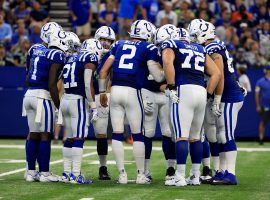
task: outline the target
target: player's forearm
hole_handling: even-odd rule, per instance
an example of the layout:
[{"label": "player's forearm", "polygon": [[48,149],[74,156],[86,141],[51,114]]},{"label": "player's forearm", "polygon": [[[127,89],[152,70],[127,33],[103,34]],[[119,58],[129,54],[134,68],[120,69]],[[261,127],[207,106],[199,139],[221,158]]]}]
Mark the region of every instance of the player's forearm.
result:
[{"label": "player's forearm", "polygon": [[59,92],[58,94],[57,82],[55,85],[51,86],[49,86],[49,91],[54,104],[57,109],[59,109],[60,105]]},{"label": "player's forearm", "polygon": [[86,97],[89,103],[92,102],[93,102],[93,98],[91,88],[92,71],[92,70],[93,69],[85,69],[84,74],[85,90]]},{"label": "player's forearm", "polygon": [[220,80],[221,75],[220,72],[214,74],[210,77],[209,82],[207,88],[207,93],[212,94],[213,94]]},{"label": "player's forearm", "polygon": [[174,85],[175,83],[175,76],[174,63],[175,55],[173,51],[174,50],[167,48],[169,49],[164,49],[162,52],[163,64],[166,80],[167,84]]},{"label": "player's forearm", "polygon": [[224,75],[221,74],[220,80],[218,84],[217,85],[216,89],[215,90],[215,94],[218,95],[222,95],[224,88]]},{"label": "player's forearm", "polygon": [[218,95],[222,95],[224,88],[224,70],[223,59],[221,55],[216,53],[215,53],[210,56],[211,58],[214,62],[218,68],[220,72],[221,75],[220,80],[215,90],[215,94]]},{"label": "player's forearm", "polygon": [[175,73],[174,66],[170,64],[171,65],[165,65],[164,68],[165,75],[167,84],[174,85],[175,83]]},{"label": "player's forearm", "polygon": [[255,95],[256,107],[260,107],[261,106],[260,103],[260,93],[258,92],[256,92]]}]

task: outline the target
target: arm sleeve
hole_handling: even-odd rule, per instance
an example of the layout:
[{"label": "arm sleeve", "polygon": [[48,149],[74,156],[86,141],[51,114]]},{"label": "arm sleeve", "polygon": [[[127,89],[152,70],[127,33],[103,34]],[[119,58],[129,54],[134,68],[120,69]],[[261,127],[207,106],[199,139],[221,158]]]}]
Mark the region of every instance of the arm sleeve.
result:
[{"label": "arm sleeve", "polygon": [[93,98],[91,94],[91,88],[90,84],[91,84],[92,73],[92,69],[85,69],[84,72],[84,76],[85,88],[85,92],[87,99],[89,103],[92,102],[93,102]]},{"label": "arm sleeve", "polygon": [[156,82],[161,82],[165,80],[165,75],[163,70],[160,64],[158,64],[160,63],[152,60],[151,60],[147,61],[147,63],[148,69],[150,73],[153,77]]}]

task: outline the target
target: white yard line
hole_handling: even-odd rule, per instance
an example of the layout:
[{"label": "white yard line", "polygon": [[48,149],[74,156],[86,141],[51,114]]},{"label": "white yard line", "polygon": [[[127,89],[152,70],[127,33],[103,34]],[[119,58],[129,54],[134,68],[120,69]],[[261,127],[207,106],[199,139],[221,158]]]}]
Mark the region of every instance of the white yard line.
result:
[{"label": "white yard line", "polygon": [[[238,151],[247,152],[269,152],[270,150],[270,148],[238,148]],[[24,149],[25,147],[25,145],[0,145],[0,149]],[[52,145],[51,149],[62,149],[63,146],[59,145]],[[91,150],[97,149],[96,148],[96,146],[85,146],[84,149]],[[161,151],[162,149],[162,147],[153,147],[152,150],[157,151]],[[134,148],[131,146],[125,146],[124,149],[128,150],[132,150]]]},{"label": "white yard line", "polygon": [[82,198],[78,200],[94,200],[94,198],[90,197],[88,198]]},{"label": "white yard line", "polygon": [[[15,170],[3,173],[0,174],[0,177],[2,177],[18,173],[25,171],[25,167],[23,168],[17,169]],[[53,165],[58,164],[63,162],[63,160],[61,159],[59,160],[58,160],[50,162],[50,166]],[[84,158],[87,157],[95,155],[97,155],[97,152],[93,152],[84,154],[83,155]],[[111,151],[111,149],[107,150],[110,151]]]}]

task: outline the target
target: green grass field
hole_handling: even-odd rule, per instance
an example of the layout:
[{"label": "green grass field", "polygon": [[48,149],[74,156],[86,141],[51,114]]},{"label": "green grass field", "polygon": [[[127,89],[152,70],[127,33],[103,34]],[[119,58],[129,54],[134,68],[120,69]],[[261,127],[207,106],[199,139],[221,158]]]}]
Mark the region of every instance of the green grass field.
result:
[{"label": "green grass field", "polygon": [[[186,199],[184,200],[199,199],[215,199],[224,200],[222,199],[255,200],[270,199],[270,175],[269,171],[270,167],[270,144],[268,143],[261,147],[255,143],[238,143],[238,146],[244,148],[268,148],[268,151],[264,151],[260,152],[256,151],[240,151],[238,154],[237,166],[238,186],[213,186],[209,185],[193,186],[189,186],[182,188],[164,186],[165,166],[165,162],[163,158],[163,152],[158,149],[152,152],[152,156],[151,165],[153,181],[152,185],[137,185],[133,182],[126,185],[117,185],[116,180],[118,175],[116,166],[111,164],[108,166],[112,179],[111,181],[100,181],[97,179],[98,171],[97,157],[95,148],[89,148],[84,151],[85,156],[82,167],[83,173],[88,177],[94,179],[94,184],[88,185],[75,185],[60,183],[41,183],[37,182],[31,183],[25,182],[23,178],[24,171],[8,175],[3,175],[3,173],[25,168],[25,152],[23,146],[25,141],[21,140],[0,140],[0,199],[20,199],[35,200],[50,199],[77,200],[85,198],[98,200],[101,199],[115,199],[119,200],[124,199],[140,200],[138,199],[148,200],[152,199],[165,200]],[[125,152],[126,168],[129,180],[135,179],[136,175],[135,163],[133,161],[132,150],[128,149]],[[60,160],[62,156],[60,145],[59,148],[52,148],[51,162]],[[56,174],[60,175],[62,171],[62,164],[60,161],[55,164],[51,165],[51,171]],[[95,142],[86,142],[86,146],[95,146]],[[161,142],[156,142],[152,145],[156,147],[161,147]],[[108,160],[113,161],[112,153],[110,150]],[[190,163],[187,169],[189,172]],[[125,146],[131,147],[129,144]]]}]

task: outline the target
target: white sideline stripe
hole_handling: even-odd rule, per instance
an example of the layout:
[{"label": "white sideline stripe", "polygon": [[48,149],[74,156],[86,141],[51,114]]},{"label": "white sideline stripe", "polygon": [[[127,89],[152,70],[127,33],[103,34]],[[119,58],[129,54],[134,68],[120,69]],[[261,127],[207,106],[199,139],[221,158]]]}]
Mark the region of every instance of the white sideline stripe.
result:
[{"label": "white sideline stripe", "polygon": [[[247,152],[269,152],[270,150],[270,148],[238,148],[238,151]],[[5,149],[9,149],[11,148],[18,149],[25,149],[25,145],[0,145],[0,150],[1,148]],[[61,145],[52,145],[51,148],[54,149],[61,149],[64,147]],[[95,150],[96,148],[96,146],[85,146],[84,149],[91,150]],[[159,151],[163,150],[162,149],[162,147],[153,147],[152,150]],[[124,149],[127,150],[131,150],[134,148],[131,146],[124,146]]]},{"label": "white sideline stripe", "polygon": [[78,200],[94,200],[94,198],[90,198],[92,197],[88,198],[82,198]]},{"label": "white sideline stripe", "polygon": [[[14,174],[25,171],[25,167],[23,168],[22,168],[15,170],[7,172],[0,174],[0,177],[2,177]],[[94,156],[92,155],[97,155],[97,152],[90,152],[92,153],[83,154],[83,158],[85,157]],[[58,164],[64,161],[62,160],[64,159],[59,159],[61,160],[58,160],[50,162],[50,165],[53,165]],[[111,149],[108,149],[108,151],[111,151]]]}]

